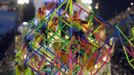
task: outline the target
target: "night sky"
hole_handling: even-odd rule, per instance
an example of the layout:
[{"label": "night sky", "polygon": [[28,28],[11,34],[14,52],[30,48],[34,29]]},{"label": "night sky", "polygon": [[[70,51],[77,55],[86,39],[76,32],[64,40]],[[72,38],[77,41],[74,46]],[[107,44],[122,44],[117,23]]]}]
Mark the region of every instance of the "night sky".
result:
[{"label": "night sky", "polygon": [[133,1],[134,3],[134,0],[97,0],[94,2],[99,2],[100,6],[98,7],[100,7],[99,10],[99,15],[101,15],[104,19],[108,19],[113,17],[126,10],[128,10],[126,9],[132,5],[129,4]]},{"label": "night sky", "polygon": [[23,12],[23,21],[28,21],[34,18],[35,14],[35,10],[33,4],[31,3],[29,4],[24,6],[23,9],[24,9]]}]

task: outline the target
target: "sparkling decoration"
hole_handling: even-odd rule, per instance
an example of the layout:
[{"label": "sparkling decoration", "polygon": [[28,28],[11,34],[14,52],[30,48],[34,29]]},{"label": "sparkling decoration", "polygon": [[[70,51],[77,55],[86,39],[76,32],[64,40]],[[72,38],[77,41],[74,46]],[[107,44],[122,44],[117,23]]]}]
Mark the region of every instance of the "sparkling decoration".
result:
[{"label": "sparkling decoration", "polygon": [[[72,2],[72,0],[65,0],[62,2],[58,1],[57,0],[58,5],[53,5],[56,7],[50,7],[50,12],[46,14],[46,11],[49,6],[43,6],[38,9],[36,17],[37,17],[38,21],[37,25],[35,25],[34,20],[32,20],[27,24],[29,24],[25,34],[24,39],[20,48],[19,47],[19,51],[16,56],[19,57],[21,62],[33,70],[36,74],[45,75],[89,75],[87,74],[93,75],[97,74],[97,73],[104,65],[110,61],[111,56],[114,49],[114,45],[117,37],[119,37],[119,39],[123,47],[125,53],[131,48],[133,52],[133,43],[130,42],[126,36],[120,29],[120,27],[116,26],[115,27],[104,21],[101,17],[97,16],[90,10],[90,12],[86,10],[89,8],[87,7],[80,2],[79,1],[75,2]],[[129,48],[123,43],[125,42],[121,40],[125,38],[127,44],[130,45]],[[82,18],[84,17],[79,17],[83,14],[83,12],[89,15]],[[78,7],[77,10],[73,10],[74,5]],[[130,63],[130,64],[133,68],[133,64]],[[133,59],[129,60],[133,62]],[[133,53],[132,56],[134,55]]]}]

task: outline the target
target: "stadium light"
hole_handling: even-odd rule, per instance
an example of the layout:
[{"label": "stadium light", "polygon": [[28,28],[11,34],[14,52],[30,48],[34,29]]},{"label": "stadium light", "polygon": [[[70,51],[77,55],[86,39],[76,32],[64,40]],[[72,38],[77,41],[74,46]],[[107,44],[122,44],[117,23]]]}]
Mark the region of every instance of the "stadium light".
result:
[{"label": "stadium light", "polygon": [[82,3],[88,4],[92,4],[92,0],[82,0]]},{"label": "stadium light", "polygon": [[27,0],[18,0],[17,3],[21,5],[25,4],[26,3],[27,4],[31,1]]}]

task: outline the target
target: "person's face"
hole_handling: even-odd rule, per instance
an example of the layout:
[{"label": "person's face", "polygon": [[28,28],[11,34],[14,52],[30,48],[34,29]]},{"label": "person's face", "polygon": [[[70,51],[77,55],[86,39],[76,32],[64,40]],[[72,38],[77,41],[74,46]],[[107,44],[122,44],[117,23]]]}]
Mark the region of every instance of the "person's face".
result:
[{"label": "person's face", "polygon": [[74,12],[73,16],[74,18],[78,18],[78,13],[76,12]]},{"label": "person's face", "polygon": [[41,16],[45,16],[46,15],[45,11],[45,7],[40,7],[42,8],[39,8],[38,12]]}]

